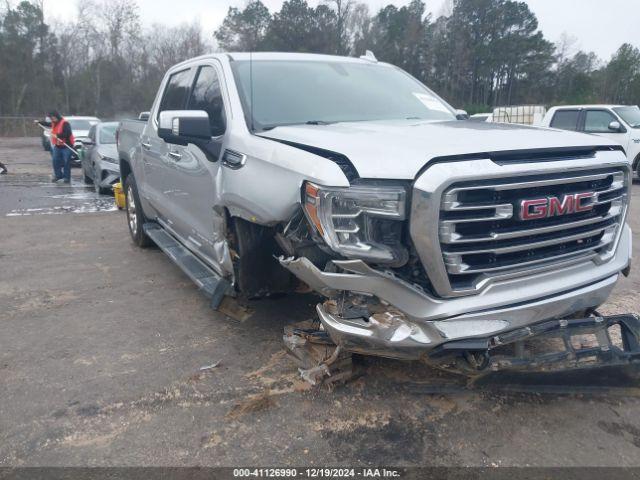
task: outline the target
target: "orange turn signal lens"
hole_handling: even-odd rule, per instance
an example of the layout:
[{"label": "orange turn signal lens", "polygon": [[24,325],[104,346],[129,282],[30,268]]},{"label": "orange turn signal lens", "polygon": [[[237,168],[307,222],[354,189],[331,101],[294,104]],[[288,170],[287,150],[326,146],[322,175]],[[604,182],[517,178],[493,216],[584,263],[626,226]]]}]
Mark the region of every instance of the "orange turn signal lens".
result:
[{"label": "orange turn signal lens", "polygon": [[319,189],[316,185],[307,182],[305,185],[305,195],[304,208],[310,221],[314,224],[320,235],[325,235],[318,215],[318,207],[320,199]]}]

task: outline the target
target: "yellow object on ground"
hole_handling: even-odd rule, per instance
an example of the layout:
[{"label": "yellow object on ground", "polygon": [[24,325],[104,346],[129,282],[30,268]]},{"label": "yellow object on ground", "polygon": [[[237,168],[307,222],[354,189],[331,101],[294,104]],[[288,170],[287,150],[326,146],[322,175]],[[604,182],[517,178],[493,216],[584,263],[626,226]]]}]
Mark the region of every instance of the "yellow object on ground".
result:
[{"label": "yellow object on ground", "polygon": [[126,204],[125,203],[125,195],[122,188],[122,184],[119,182],[113,185],[113,189],[115,200],[116,205],[118,209],[124,209]]}]

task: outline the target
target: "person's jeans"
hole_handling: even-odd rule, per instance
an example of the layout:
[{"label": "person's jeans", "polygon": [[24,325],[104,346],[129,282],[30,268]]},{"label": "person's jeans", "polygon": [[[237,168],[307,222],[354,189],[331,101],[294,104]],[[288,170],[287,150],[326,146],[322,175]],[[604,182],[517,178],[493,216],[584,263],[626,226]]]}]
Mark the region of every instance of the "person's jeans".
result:
[{"label": "person's jeans", "polygon": [[54,175],[56,179],[64,179],[70,182],[71,170],[71,152],[67,147],[52,146],[52,159]]}]

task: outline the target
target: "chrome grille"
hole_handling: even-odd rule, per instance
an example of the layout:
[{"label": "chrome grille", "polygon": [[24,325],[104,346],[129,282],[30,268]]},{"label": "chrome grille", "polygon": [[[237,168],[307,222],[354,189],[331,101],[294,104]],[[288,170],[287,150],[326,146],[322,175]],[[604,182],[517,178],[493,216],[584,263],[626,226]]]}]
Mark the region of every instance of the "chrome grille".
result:
[{"label": "chrome grille", "polygon": [[[439,229],[440,248],[444,265],[452,290],[470,290],[481,280],[489,276],[514,274],[521,270],[564,263],[568,260],[594,258],[605,253],[613,247],[624,219],[627,197],[627,175],[624,169],[608,168],[559,173],[457,182],[447,187],[441,198]],[[594,207],[588,211],[532,220],[520,220],[519,215],[520,202],[524,200],[569,195],[584,192],[596,192],[590,204]]]}]

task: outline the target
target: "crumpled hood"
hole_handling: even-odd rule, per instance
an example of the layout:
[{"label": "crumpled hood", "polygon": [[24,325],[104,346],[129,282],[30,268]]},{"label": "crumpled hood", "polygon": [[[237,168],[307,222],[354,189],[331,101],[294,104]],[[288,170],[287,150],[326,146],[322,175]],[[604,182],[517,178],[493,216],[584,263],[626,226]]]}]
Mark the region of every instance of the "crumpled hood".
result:
[{"label": "crumpled hood", "polygon": [[325,125],[306,125],[284,126],[260,133],[262,137],[292,142],[340,153],[348,158],[363,178],[413,179],[424,165],[435,157],[518,150],[615,145],[613,140],[586,134],[519,125],[463,121],[429,122],[410,120],[395,121],[348,122]]}]

